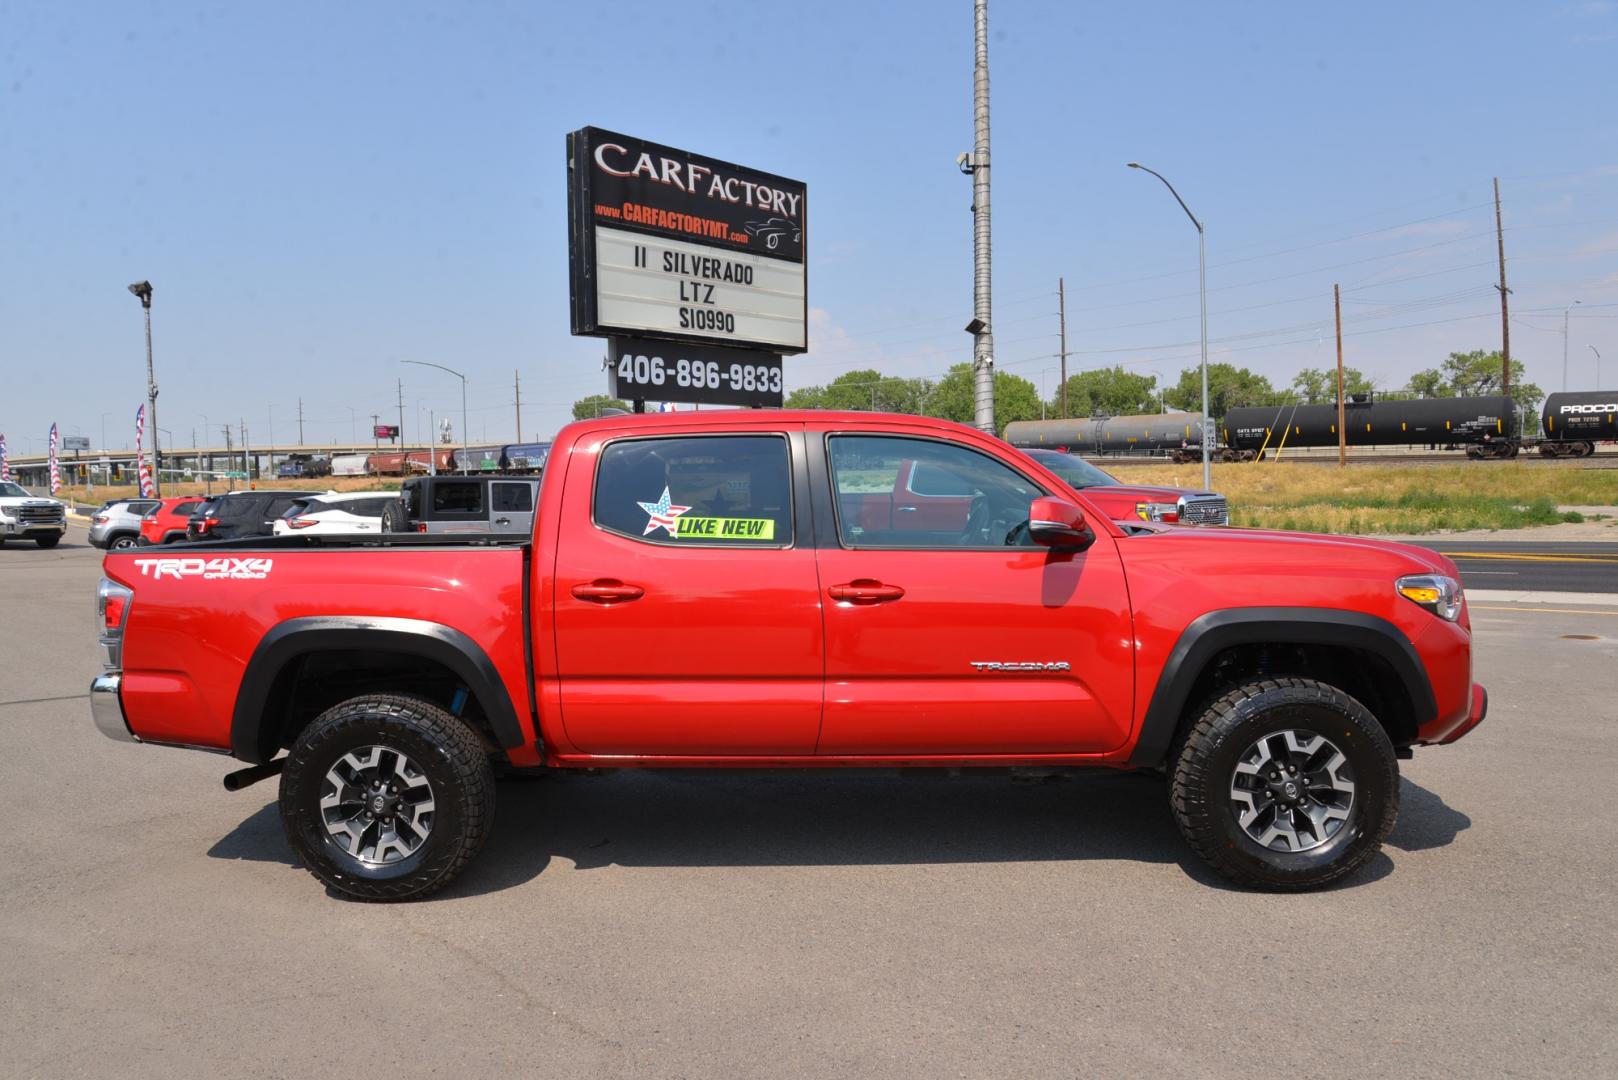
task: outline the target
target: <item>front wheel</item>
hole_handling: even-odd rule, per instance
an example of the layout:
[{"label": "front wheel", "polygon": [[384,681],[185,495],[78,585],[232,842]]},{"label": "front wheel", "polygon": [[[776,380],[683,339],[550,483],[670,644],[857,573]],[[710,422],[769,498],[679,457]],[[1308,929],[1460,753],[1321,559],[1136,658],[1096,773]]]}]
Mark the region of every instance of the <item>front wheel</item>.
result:
[{"label": "front wheel", "polygon": [[1398,816],[1399,779],[1395,751],[1384,729],[1361,703],[1339,689],[1311,679],[1282,677],[1256,681],[1235,689],[1209,704],[1183,741],[1173,768],[1171,807],[1182,834],[1202,858],[1221,875],[1243,886],[1295,892],[1323,886],[1358,870],[1378,852]]},{"label": "front wheel", "polygon": [[339,893],[365,901],[399,901],[427,896],[453,881],[482,847],[493,823],[494,779],[483,744],[471,729],[436,704],[410,696],[373,694],[350,699],[326,711],[298,736],[289,754],[280,783],[279,808],[289,842],[314,876]]},{"label": "front wheel", "polygon": [[37,544],[40,548],[47,549],[57,546],[61,538],[60,534],[51,536],[40,536],[35,538]]},{"label": "front wheel", "polygon": [[136,536],[128,535],[120,535],[113,540],[109,546],[111,550],[127,550],[135,548],[138,544],[138,540]]}]

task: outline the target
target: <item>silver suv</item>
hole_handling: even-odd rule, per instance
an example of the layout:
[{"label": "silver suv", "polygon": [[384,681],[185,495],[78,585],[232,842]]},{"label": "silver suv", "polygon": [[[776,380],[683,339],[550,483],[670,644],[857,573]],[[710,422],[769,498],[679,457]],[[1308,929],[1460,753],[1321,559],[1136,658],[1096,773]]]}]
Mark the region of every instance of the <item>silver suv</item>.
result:
[{"label": "silver suv", "polygon": [[91,544],[100,549],[123,550],[137,546],[142,516],[161,505],[158,499],[132,499],[111,501],[93,514],[89,537]]},{"label": "silver suv", "polygon": [[9,481],[0,481],[0,545],[7,539],[26,539],[35,541],[42,549],[56,546],[66,531],[66,506],[61,502],[53,499],[33,496],[20,485]]}]

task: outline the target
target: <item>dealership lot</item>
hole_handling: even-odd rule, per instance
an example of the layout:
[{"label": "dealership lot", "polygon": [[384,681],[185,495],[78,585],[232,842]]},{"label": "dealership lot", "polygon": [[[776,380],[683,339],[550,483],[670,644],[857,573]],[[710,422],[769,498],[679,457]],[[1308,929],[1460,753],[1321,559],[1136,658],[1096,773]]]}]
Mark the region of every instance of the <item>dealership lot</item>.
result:
[{"label": "dealership lot", "polygon": [[1159,781],[1107,773],[1036,781],[856,773],[639,773],[502,783],[492,845],[448,892],[418,905],[370,906],[334,899],[295,864],[275,814],[273,781],[231,796],[219,784],[227,758],[109,742],[90,726],[84,690],[96,667],[91,597],[101,557],[77,526],[54,552],[10,544],[0,551],[0,940],[1,1058],[9,1075],[460,1075],[522,1070],[535,1075],[753,1076],[1198,1074],[1594,1075],[1618,1071],[1618,853],[1603,814],[1618,764],[1610,689],[1618,648],[1618,607],[1484,603],[1474,612],[1479,676],[1492,692],[1489,721],[1456,747],[1422,751],[1404,766],[1403,813],[1384,855],[1346,886],[1311,896],[1271,896],[1231,890],[1202,869],[1173,828]]}]

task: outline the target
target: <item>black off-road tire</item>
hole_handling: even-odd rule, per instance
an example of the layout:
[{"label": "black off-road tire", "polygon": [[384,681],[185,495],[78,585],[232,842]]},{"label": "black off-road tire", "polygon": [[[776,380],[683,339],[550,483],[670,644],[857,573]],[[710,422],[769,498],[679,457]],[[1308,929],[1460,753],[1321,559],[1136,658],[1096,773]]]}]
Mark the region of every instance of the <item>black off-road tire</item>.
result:
[{"label": "black off-road tire", "polygon": [[[345,701],[324,712],[299,735],[291,749],[280,780],[279,809],[288,840],[309,871],[330,888],[361,901],[401,901],[423,898],[452,882],[483,846],[494,823],[495,781],[484,745],[472,729],[436,704],[408,695],[370,694]],[[350,854],[328,829],[320,800],[331,787],[326,776],[348,755],[377,745],[405,755],[430,785],[433,810],[426,838],[408,855],[380,865]]]},{"label": "black off-road tire", "polygon": [[61,536],[40,536],[35,538],[37,545],[43,549],[48,549],[56,547],[61,540]]},{"label": "black off-road tire", "polygon": [[403,533],[409,531],[409,523],[402,503],[399,499],[387,502],[384,506],[381,517],[381,531],[385,533]]},{"label": "black off-road tire", "polygon": [[[1394,747],[1380,723],[1357,699],[1332,686],[1307,678],[1277,677],[1244,684],[1211,702],[1184,736],[1174,757],[1170,791],[1171,809],[1182,834],[1201,858],[1218,873],[1238,885],[1273,891],[1301,891],[1321,887],[1352,874],[1376,855],[1397,819],[1400,777]],[[1280,850],[1261,844],[1240,822],[1243,806],[1232,798],[1238,763],[1262,738],[1290,731],[1322,736],[1347,759],[1354,789],[1347,816],[1328,839],[1302,850]]]}]

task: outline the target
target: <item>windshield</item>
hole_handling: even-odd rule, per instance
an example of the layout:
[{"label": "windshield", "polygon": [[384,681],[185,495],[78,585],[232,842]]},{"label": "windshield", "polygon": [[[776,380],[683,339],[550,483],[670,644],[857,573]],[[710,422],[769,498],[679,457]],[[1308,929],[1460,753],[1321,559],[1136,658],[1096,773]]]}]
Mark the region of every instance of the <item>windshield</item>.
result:
[{"label": "windshield", "polygon": [[1049,450],[1029,452],[1029,456],[1061,478],[1075,489],[1117,485],[1118,481],[1094,466],[1071,454]]},{"label": "windshield", "polygon": [[0,482],[0,497],[15,498],[19,498],[28,497],[28,492],[18,484],[7,482]]}]

